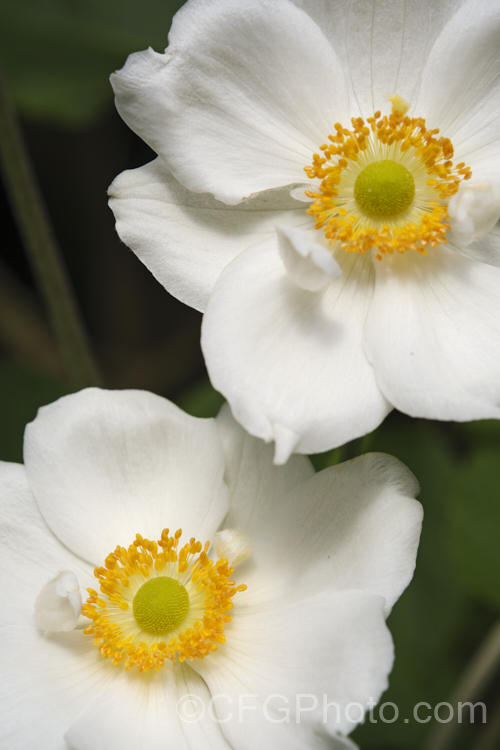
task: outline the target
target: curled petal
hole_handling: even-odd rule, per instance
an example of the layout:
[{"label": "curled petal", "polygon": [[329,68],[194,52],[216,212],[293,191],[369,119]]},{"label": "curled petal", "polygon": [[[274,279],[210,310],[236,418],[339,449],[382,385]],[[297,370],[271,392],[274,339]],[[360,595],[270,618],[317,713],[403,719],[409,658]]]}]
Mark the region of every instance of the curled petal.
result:
[{"label": "curled petal", "polygon": [[213,386],[225,395],[237,420],[252,434],[277,443],[276,463],[285,463],[291,452],[312,453],[327,450],[373,430],[383,419],[391,408],[379,390],[373,369],[365,356],[362,345],[363,329],[373,293],[374,279],[372,260],[366,256],[354,258],[350,255],[339,256],[343,276],[333,281],[320,293],[303,290],[293,283],[285,272],[276,242],[263,242],[244,252],[229,264],[218,279],[208,305],[202,328],[202,347]]},{"label": "curled petal", "polygon": [[74,629],[78,620],[81,611],[82,601],[78,581],[73,572],[65,570],[59,573],[42,588],[35,602],[35,621],[38,628],[44,635],[62,631],[68,631]]},{"label": "curled petal", "polygon": [[277,230],[280,252],[287,274],[296,285],[303,289],[310,291],[319,291],[334,279],[341,276],[341,268],[331,253],[327,248],[313,240],[309,233],[292,227],[278,226]]},{"label": "curled petal", "polygon": [[461,188],[451,199],[448,206],[448,211],[452,232],[461,244],[467,246],[479,239],[492,230],[500,217],[500,186],[494,184],[486,185],[467,185]]},{"label": "curled petal", "polygon": [[234,567],[250,556],[252,552],[252,547],[249,539],[243,534],[235,529],[228,528],[217,533],[214,538],[214,544],[217,555],[219,559],[226,558],[230,566]]}]

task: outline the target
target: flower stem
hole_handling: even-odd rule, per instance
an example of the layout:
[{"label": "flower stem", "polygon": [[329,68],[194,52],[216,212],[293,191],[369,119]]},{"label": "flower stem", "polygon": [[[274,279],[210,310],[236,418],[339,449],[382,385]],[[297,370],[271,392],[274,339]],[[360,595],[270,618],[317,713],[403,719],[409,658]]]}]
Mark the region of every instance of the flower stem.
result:
[{"label": "flower stem", "polygon": [[488,684],[500,665],[500,620],[493,628],[483,642],[467,666],[449,702],[454,708],[454,716],[452,721],[439,725],[431,735],[425,746],[425,750],[448,750],[452,745],[456,733],[460,726],[457,720],[457,704],[471,702],[478,698],[483,690]]},{"label": "flower stem", "polygon": [[0,160],[5,186],[31,266],[47,307],[55,336],[71,382],[75,389],[100,384],[100,377],[92,356],[80,315],[65,268],[21,134],[3,75],[0,70]]}]

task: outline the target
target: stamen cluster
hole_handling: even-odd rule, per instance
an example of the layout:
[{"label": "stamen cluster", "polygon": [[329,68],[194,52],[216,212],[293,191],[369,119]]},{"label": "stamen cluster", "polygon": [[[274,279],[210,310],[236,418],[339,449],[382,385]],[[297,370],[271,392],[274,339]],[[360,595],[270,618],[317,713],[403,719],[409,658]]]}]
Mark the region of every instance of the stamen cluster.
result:
[{"label": "stamen cluster", "polygon": [[[460,181],[471,178],[471,170],[462,163],[453,168],[453,147],[449,138],[437,137],[439,129],[428,130],[424,118],[411,118],[395,106],[391,115],[382,117],[379,111],[365,121],[361,118],[352,118],[352,130],[346,129],[339,123],[335,124],[335,135],[328,136],[331,143],[320,146],[323,155],[314,154],[312,165],[305,168],[308,178],[322,180],[318,192],[307,191],[308,196],[315,199],[307,213],[315,217],[317,230],[322,228],[330,243],[340,243],[340,247],[348,253],[355,252],[363,254],[372,249],[376,250],[376,257],[380,260],[383,255],[414,250],[425,255],[428,248],[447,242],[446,234],[449,229],[447,209],[448,200],[458,191]],[[378,219],[365,215],[353,198],[353,186],[356,177],[365,167],[378,160],[393,160],[404,165],[414,176],[416,187],[416,194],[412,206],[402,213]]]},{"label": "stamen cluster", "polygon": [[[232,619],[227,613],[233,607],[232,598],[237,591],[245,591],[246,585],[237,586],[230,578],[233,572],[226,559],[220,559],[215,563],[208,558],[209,542],[203,546],[193,538],[178,550],[182,530],[178,530],[174,536],[169,536],[169,529],[164,529],[158,542],[148,540],[138,534],[134,543],[127,548],[118,546],[105,560],[105,567],[96,568],[94,574],[98,580],[102,597],[94,589],[88,588],[89,598],[82,608],[82,613],[93,621],[83,632],[94,635],[94,642],[103,657],[111,658],[115,665],[123,662],[127,671],[136,665],[140,671],[162,668],[166,659],[181,661],[202,658],[218,648],[218,644],[225,643],[224,625]],[[163,575],[178,579],[186,588],[190,597],[190,608],[180,632],[172,632],[169,639],[152,641],[151,636],[141,630],[131,614],[133,597],[144,582],[157,575]]]}]

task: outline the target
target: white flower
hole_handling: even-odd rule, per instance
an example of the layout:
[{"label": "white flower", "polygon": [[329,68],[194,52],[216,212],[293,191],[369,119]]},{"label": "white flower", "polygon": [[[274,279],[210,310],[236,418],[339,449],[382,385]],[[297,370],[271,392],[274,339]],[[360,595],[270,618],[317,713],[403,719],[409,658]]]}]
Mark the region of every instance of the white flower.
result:
[{"label": "white flower", "polygon": [[[385,455],[368,455],[315,475],[307,458],[297,456],[285,467],[273,467],[269,447],[245,434],[225,409],[216,421],[191,418],[164,399],[145,392],[108,392],[90,388],[43,408],[26,430],[25,466],[0,463],[2,518],[1,553],[2,575],[2,746],[14,750],[69,747],[75,750],[218,750],[268,748],[299,750],[354,747],[344,736],[359,719],[359,711],[344,712],[350,702],[376,701],[386,686],[394,655],[385,616],[412,576],[421,520],[421,505],[412,498],[418,488],[413,477],[399,462]],[[213,539],[218,550],[240,562],[230,581],[228,563],[200,552],[200,547]],[[333,708],[323,723],[323,695],[339,705],[339,721]],[[83,593],[85,618],[73,606]],[[287,708],[290,721],[281,721]]]},{"label": "white flower", "polygon": [[[119,176],[109,190],[119,234],[174,296],[205,312],[202,343],[211,381],[227,397],[236,418],[253,434],[276,442],[276,461],[285,461],[289,454],[323,451],[373,430],[393,406],[413,416],[451,420],[500,417],[500,232],[494,225],[500,213],[500,0],[351,2],[344,0],[190,0],[175,17],[165,55],[149,50],[131,55],[123,69],[111,76],[121,117],[158,153],[157,161]],[[342,269],[341,278],[316,260],[326,248]]]}]

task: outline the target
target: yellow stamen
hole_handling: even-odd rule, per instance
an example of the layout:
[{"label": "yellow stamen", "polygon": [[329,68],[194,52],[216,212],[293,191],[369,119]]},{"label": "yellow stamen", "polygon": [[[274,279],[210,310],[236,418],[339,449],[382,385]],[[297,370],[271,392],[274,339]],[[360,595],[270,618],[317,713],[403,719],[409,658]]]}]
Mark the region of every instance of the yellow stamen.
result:
[{"label": "yellow stamen", "polygon": [[[452,167],[453,147],[449,139],[437,136],[440,130],[427,130],[424,119],[405,116],[409,105],[395,94],[391,99],[393,106],[392,115],[382,117],[379,111],[365,121],[361,118],[352,118],[352,130],[346,129],[339,123],[335,124],[335,134],[329,136],[330,143],[321,145],[322,155],[314,154],[312,165],[304,168],[309,178],[320,180],[319,192],[305,191],[314,201],[307,212],[316,219],[315,229],[323,229],[329,242],[349,253],[356,252],[363,254],[373,249],[379,261],[385,254],[414,250],[425,255],[428,248],[447,242],[446,234],[449,229],[447,207],[448,201],[458,190],[460,181],[471,178],[471,170],[462,163]],[[402,194],[400,200],[395,199],[391,180],[400,180]],[[383,172],[387,181],[385,187],[381,181]]]},{"label": "yellow stamen", "polygon": [[[237,586],[230,578],[234,571],[223,558],[214,563],[208,557],[209,542],[203,546],[193,538],[179,550],[180,529],[172,537],[166,528],[157,543],[137,535],[136,540],[127,548],[119,547],[105,559],[105,567],[96,568],[94,573],[100,584],[101,596],[93,589],[88,588],[89,598],[82,608],[82,613],[93,621],[83,632],[94,635],[94,642],[103,657],[111,658],[115,666],[123,662],[127,671],[136,665],[140,671],[162,668],[166,660],[203,658],[217,649],[219,644],[224,643],[224,625],[232,619],[227,613],[233,607],[232,598],[236,592],[246,590],[245,584]],[[154,612],[151,620],[151,594],[169,598],[170,614]],[[187,593],[188,607],[182,589]],[[164,580],[169,579],[176,583],[169,583]],[[144,597],[145,585],[148,591]]]}]

